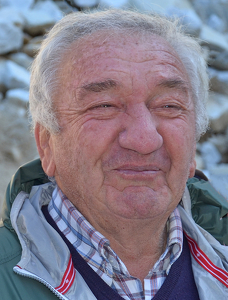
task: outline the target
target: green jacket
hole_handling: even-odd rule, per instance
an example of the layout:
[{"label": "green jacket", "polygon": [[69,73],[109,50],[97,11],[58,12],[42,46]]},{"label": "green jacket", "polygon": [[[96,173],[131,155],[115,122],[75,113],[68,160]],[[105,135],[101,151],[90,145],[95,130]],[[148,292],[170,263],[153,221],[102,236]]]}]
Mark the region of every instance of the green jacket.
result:
[{"label": "green jacket", "polygon": [[17,236],[12,226],[10,219],[10,212],[12,204],[14,200],[20,191],[30,191],[33,185],[39,185],[48,181],[48,180],[43,171],[39,160],[35,160],[23,166],[16,172],[7,188],[2,209],[2,219],[0,225],[0,300],[21,300],[50,299],[56,300],[57,298],[53,293],[42,284],[33,279],[25,278],[14,273],[13,268],[21,260],[21,246]]},{"label": "green jacket", "polygon": [[[21,299],[25,300],[38,299],[57,299],[57,297],[42,284],[32,279],[22,277],[13,272],[13,267],[20,261],[21,255],[21,247],[17,236],[12,226],[10,219],[10,214],[12,203],[20,191],[30,192],[31,188],[35,185],[40,185],[49,181],[44,173],[39,159],[22,166],[16,173],[8,186],[2,211],[2,221],[0,227],[0,299],[5,300],[14,300]],[[216,192],[209,182],[195,178],[188,180],[187,185],[192,201],[192,214],[195,222],[212,234],[220,243],[228,245],[228,203],[223,197]]]}]

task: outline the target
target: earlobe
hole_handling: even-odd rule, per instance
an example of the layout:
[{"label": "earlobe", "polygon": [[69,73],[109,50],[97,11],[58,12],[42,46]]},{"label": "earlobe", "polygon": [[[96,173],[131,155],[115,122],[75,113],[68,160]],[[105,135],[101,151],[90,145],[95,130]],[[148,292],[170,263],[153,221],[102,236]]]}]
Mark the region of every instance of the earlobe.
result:
[{"label": "earlobe", "polygon": [[189,172],[189,177],[187,178],[190,178],[194,177],[196,168],[196,161],[195,157],[196,153],[196,142],[193,149],[194,149],[194,150],[192,154],[190,165]]},{"label": "earlobe", "polygon": [[34,133],[38,151],[41,161],[43,170],[48,176],[53,177],[55,174],[55,163],[51,145],[52,141],[51,135],[49,131],[41,125],[40,124],[36,124]]},{"label": "earlobe", "polygon": [[196,168],[196,161],[194,158],[192,162],[191,162],[189,174],[189,178],[195,177],[194,176]]}]

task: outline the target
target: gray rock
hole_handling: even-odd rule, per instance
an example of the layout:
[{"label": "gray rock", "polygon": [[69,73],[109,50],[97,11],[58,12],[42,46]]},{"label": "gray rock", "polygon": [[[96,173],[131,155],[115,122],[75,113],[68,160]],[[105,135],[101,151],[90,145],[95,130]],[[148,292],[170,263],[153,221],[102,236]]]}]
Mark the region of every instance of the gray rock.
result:
[{"label": "gray rock", "polygon": [[17,106],[12,104],[6,101],[0,105],[0,153],[4,155],[5,159],[9,159],[14,161],[20,163],[24,160],[28,160],[33,158],[37,152],[35,145],[34,139],[30,133],[29,125],[27,120],[27,116],[26,109]]},{"label": "gray rock", "polygon": [[17,27],[13,24],[6,21],[8,20],[0,20],[0,54],[4,54],[8,53],[12,51],[18,50],[22,47],[23,43],[23,34],[20,28]]},{"label": "gray rock", "polygon": [[120,8],[127,8],[129,5],[129,1],[127,0],[118,0],[114,1],[110,0],[100,0],[99,5],[99,7],[104,8],[110,8],[110,7],[119,9]]},{"label": "gray rock", "polygon": [[186,32],[192,35],[198,36],[200,32],[201,28],[202,22],[198,15],[195,12],[191,4],[188,0],[155,0],[151,1],[149,0],[145,1],[137,0],[133,0],[131,1],[133,9],[135,7],[139,10],[146,12],[154,12],[170,16],[176,16],[180,18],[182,23],[186,28]]},{"label": "gray rock", "polygon": [[13,7],[17,8],[21,10],[29,8],[33,5],[35,0],[0,0],[0,7]]},{"label": "gray rock", "polygon": [[207,106],[207,111],[209,116],[211,129],[215,132],[225,131],[227,126],[228,126],[228,96],[216,93],[211,92],[209,96],[209,100]]},{"label": "gray rock", "polygon": [[208,141],[201,143],[201,149],[200,149],[203,161],[204,161],[204,166],[205,164],[206,169],[210,169],[211,167],[215,166],[221,161],[222,157],[220,153],[216,147],[215,146],[215,145]]},{"label": "gray rock", "polygon": [[225,94],[228,95],[228,71],[221,71],[210,68],[208,68],[209,76],[210,78],[211,90],[217,92],[221,94]]},{"label": "gray rock", "polygon": [[33,58],[29,56],[25,53],[21,52],[16,52],[18,53],[14,53],[8,56],[9,59],[21,66],[28,70],[30,67],[33,61]]},{"label": "gray rock", "polygon": [[6,91],[5,78],[6,63],[6,59],[0,58],[0,92],[3,93]]},{"label": "gray rock", "polygon": [[215,51],[209,51],[209,55],[207,59],[209,65],[214,68],[221,70],[228,70],[228,51],[221,51],[223,52]]},{"label": "gray rock", "polygon": [[195,158],[196,164],[196,168],[200,170],[203,170],[205,168],[204,163],[202,156],[198,153],[196,153]]},{"label": "gray rock", "polygon": [[7,89],[24,88],[28,89],[29,88],[30,78],[30,73],[24,68],[9,60],[5,62],[5,73],[4,82]]},{"label": "gray rock", "polygon": [[228,201],[228,164],[222,164],[210,168],[209,171],[210,175],[210,179],[211,183],[218,192],[220,192]]},{"label": "gray rock", "polygon": [[56,20],[54,16],[51,16],[49,12],[44,11],[37,9],[28,9],[23,11],[23,15],[25,19],[25,29],[29,34],[33,36],[41,34],[43,34],[55,24]]},{"label": "gray rock", "polygon": [[93,7],[98,5],[100,1],[98,0],[70,0],[68,1],[72,3],[72,5],[76,5],[78,7],[84,8],[88,8]]},{"label": "gray rock", "polygon": [[228,151],[228,136],[227,136],[224,134],[216,134],[209,138],[209,142],[213,143],[222,155],[227,153]]},{"label": "gray rock", "polygon": [[215,135],[211,135],[213,136],[209,138],[209,141],[214,144],[219,151],[222,156],[222,158],[221,162],[224,163],[228,163],[228,135],[224,134],[213,134]]},{"label": "gray rock", "polygon": [[[201,18],[205,24],[212,25],[213,28],[218,27],[215,29],[223,31],[221,32],[223,32],[227,31],[228,9],[228,2],[225,0],[191,0],[193,6],[196,12]],[[215,15],[217,19],[216,21],[214,17],[212,16]],[[219,17],[220,21],[217,21]],[[221,26],[221,22],[223,23]],[[211,22],[214,21],[214,23]],[[219,22],[220,24],[217,23]]]},{"label": "gray rock", "polygon": [[12,104],[15,104],[19,106],[20,107],[28,108],[29,96],[29,92],[28,90],[20,89],[11,89],[6,92],[6,97],[5,95],[6,101],[7,101]]},{"label": "gray rock", "polygon": [[55,2],[56,4],[63,13],[66,14],[72,13],[74,11],[79,11],[74,7],[70,6],[67,2],[59,1]]},{"label": "gray rock", "polygon": [[209,1],[207,0],[190,0],[196,12],[200,17],[205,24],[206,24],[209,17],[211,13],[211,7],[212,7]]},{"label": "gray rock", "polygon": [[33,38],[22,48],[22,51],[28,55],[28,56],[33,57],[34,57],[34,56],[40,48],[41,44],[41,43],[43,40],[43,36],[37,36]]},{"label": "gray rock", "polygon": [[0,174],[1,178],[0,185],[0,212],[1,210],[1,205],[6,188],[12,176],[15,172],[19,166],[39,156],[38,155],[36,147],[34,138],[30,131],[28,123],[26,109],[5,101],[0,104]]},{"label": "gray rock", "polygon": [[201,43],[202,45],[206,45],[210,50],[221,51],[228,50],[228,42],[226,37],[224,34],[220,33],[217,31],[204,24],[201,29],[200,35]]},{"label": "gray rock", "polygon": [[215,30],[220,32],[222,33],[226,31],[227,27],[225,20],[224,20],[217,15],[215,14],[211,14],[208,19],[207,21],[207,25]]},{"label": "gray rock", "polygon": [[7,6],[0,9],[0,20],[2,21],[6,21],[7,23],[11,23],[20,28],[23,29],[24,25],[24,19],[20,10],[16,8]]},{"label": "gray rock", "polygon": [[191,3],[187,0],[152,0],[154,1],[148,0],[131,0],[131,5],[132,7],[144,12],[155,12],[161,14],[166,14],[168,10],[169,9],[175,7],[179,9],[184,10],[192,9],[192,7]]},{"label": "gray rock", "polygon": [[44,1],[42,1],[38,2],[34,5],[33,10],[37,11],[38,10],[46,13],[50,15],[55,21],[56,22],[60,20],[63,16],[63,14],[60,10],[59,8],[55,3],[55,2],[48,0]]},{"label": "gray rock", "polygon": [[176,7],[171,7],[167,9],[166,14],[169,16],[175,16],[179,18],[180,18],[181,22],[185,27],[186,28],[185,31],[189,34],[198,37],[200,33],[202,25],[202,21],[192,8],[185,9],[181,9]]}]

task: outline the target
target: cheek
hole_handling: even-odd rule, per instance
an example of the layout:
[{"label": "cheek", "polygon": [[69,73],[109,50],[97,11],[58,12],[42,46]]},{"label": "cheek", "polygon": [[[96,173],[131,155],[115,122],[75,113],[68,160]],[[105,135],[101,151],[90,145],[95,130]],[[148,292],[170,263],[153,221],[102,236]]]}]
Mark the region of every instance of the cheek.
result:
[{"label": "cheek", "polygon": [[164,121],[160,134],[163,136],[164,146],[170,158],[171,164],[171,171],[182,174],[182,176],[188,175],[190,170],[191,165],[194,160],[195,154],[195,135],[194,128],[190,128],[192,123],[187,123],[178,121],[171,123],[167,124],[166,125]]},{"label": "cheek", "polygon": [[77,169],[79,174],[86,174],[85,176],[102,177],[102,162],[103,158],[110,150],[115,140],[118,135],[117,122],[114,120],[89,120],[83,124],[64,133],[64,137],[60,141],[61,146],[61,150],[59,152],[59,161],[64,160],[65,162],[71,170],[73,169]]},{"label": "cheek", "polygon": [[166,144],[168,148],[172,149],[177,153],[182,153],[187,155],[193,151],[195,143],[195,129],[193,125],[192,127],[193,122],[186,122],[182,120],[176,120],[169,122],[163,121],[162,125],[160,130],[164,140],[164,144]]},{"label": "cheek", "polygon": [[107,151],[112,147],[112,145],[117,138],[120,131],[120,123],[117,117],[116,119],[104,120],[91,120],[87,122],[82,126],[80,134],[78,138],[80,145],[81,145],[89,151],[95,155],[101,155]]},{"label": "cheek", "polygon": [[93,197],[102,198],[105,192],[103,188],[104,179],[103,162],[103,157],[105,157],[112,147],[116,137],[116,130],[114,130],[115,126],[114,122],[92,120],[83,124],[79,130],[70,130],[59,142],[61,145],[56,156],[58,160],[58,164],[57,168],[60,175],[59,176],[57,182],[59,186],[69,199],[74,199],[76,190],[78,195],[80,195],[81,199]]},{"label": "cheek", "polygon": [[167,174],[167,180],[168,184],[173,191],[176,198],[181,200],[183,189],[185,186],[191,170],[195,155],[195,135],[194,128],[190,127],[192,123],[187,124],[182,122],[176,122],[175,124],[163,127],[164,133],[163,137],[164,145],[169,156],[170,157],[171,165],[169,172]]}]

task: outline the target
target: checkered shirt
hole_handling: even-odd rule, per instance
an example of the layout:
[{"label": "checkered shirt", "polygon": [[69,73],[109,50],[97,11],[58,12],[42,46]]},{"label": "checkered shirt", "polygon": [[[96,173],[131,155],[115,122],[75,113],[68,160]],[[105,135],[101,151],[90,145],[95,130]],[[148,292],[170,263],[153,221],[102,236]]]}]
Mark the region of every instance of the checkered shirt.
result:
[{"label": "checkered shirt", "polygon": [[93,228],[90,224],[65,196],[57,186],[53,192],[52,198],[48,206],[48,210],[60,230],[66,237],[90,266],[108,285],[118,292],[121,297],[127,300],[151,300],[159,289],[160,289],[166,278],[172,265],[178,258],[182,252],[183,240],[183,233],[181,221],[177,207],[170,216],[167,223],[167,228],[168,236],[166,249],[145,278],[143,285],[140,280],[130,275],[125,265],[111,248],[109,240]]}]

